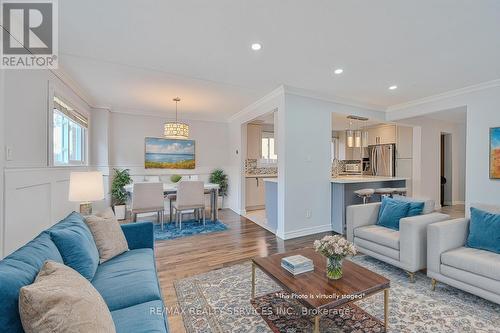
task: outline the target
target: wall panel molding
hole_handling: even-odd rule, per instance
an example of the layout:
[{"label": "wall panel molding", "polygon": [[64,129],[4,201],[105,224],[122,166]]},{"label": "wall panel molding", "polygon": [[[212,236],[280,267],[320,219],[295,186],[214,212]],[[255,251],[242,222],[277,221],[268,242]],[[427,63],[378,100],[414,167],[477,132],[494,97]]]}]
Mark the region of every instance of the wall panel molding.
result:
[{"label": "wall panel molding", "polygon": [[[78,211],[79,207],[78,203],[68,201],[68,197],[70,173],[74,171],[85,171],[91,169],[98,169],[103,172],[104,178],[105,193],[109,193],[109,168],[102,168],[72,167],[70,168],[27,168],[5,169],[5,217],[4,234],[3,255],[6,256],[36,236],[42,231],[59,221],[73,211]],[[104,200],[93,205],[96,210],[109,205],[109,196]]]}]

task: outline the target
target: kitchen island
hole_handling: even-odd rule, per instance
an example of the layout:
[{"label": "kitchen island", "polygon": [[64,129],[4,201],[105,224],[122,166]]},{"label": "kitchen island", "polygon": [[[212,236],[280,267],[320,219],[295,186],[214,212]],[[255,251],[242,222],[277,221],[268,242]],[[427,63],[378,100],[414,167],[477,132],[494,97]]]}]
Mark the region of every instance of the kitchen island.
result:
[{"label": "kitchen island", "polygon": [[[362,204],[362,199],[357,196],[354,191],[362,189],[393,188],[399,188],[406,187],[406,178],[398,177],[366,176],[341,176],[331,179],[331,194],[332,204],[331,209],[332,211],[331,216],[332,230],[340,234],[345,234],[346,227],[345,223],[346,207],[350,205]],[[370,202],[380,201],[380,196],[375,195],[370,198]]]}]

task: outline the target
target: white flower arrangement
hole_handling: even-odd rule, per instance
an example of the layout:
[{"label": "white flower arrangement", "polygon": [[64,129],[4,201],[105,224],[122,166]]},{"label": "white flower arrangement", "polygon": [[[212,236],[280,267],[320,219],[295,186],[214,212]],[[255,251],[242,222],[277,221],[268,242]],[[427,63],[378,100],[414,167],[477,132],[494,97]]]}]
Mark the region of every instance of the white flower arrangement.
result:
[{"label": "white flower arrangement", "polygon": [[340,235],[335,235],[333,236],[326,236],[320,240],[314,241],[314,247],[317,252],[328,258],[334,257],[339,258],[343,258],[347,256],[354,256],[357,252],[356,248],[353,243],[348,241]]}]

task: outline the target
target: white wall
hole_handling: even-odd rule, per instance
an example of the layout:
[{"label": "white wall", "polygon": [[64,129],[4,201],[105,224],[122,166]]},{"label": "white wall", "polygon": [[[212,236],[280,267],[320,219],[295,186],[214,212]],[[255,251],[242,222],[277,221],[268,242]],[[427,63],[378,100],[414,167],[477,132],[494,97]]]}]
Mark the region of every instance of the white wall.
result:
[{"label": "white wall", "polygon": [[4,212],[5,214],[4,205],[4,175],[5,153],[5,147],[4,143],[5,133],[5,118],[4,116],[5,112],[4,103],[5,99],[4,88],[4,78],[5,70],[0,69],[0,258],[3,258],[4,238]]},{"label": "white wall", "polygon": [[150,116],[142,116],[120,113],[113,110],[110,114],[109,162],[111,168],[129,168],[133,176],[151,175],[192,174],[203,175],[202,179],[207,179],[210,172],[216,168],[223,168],[227,172],[229,161],[228,141],[229,137],[228,123],[184,120],[190,127],[190,139],[195,139],[196,168],[192,170],[154,169],[144,169],[145,147],[145,137],[163,137],[163,124],[173,119]]},{"label": "white wall", "polygon": [[[288,91],[285,95],[285,106],[283,112],[280,111],[278,116],[280,135],[279,139],[278,178],[279,185],[278,233],[280,225],[283,225],[283,232],[279,236],[284,239],[288,239],[331,230],[331,150],[332,114],[355,115],[368,117],[374,119],[384,120],[384,114],[380,112],[333,102]],[[311,213],[310,218],[306,217],[307,211]]]},{"label": "white wall", "polygon": [[279,116],[277,111],[284,107],[284,87],[279,87],[249,106],[234,115],[229,121],[229,133],[228,142],[229,154],[228,173],[230,181],[228,191],[228,198],[227,203],[229,208],[240,214],[245,214],[245,195],[244,162],[246,155],[246,123],[260,116],[276,111],[274,128],[275,130],[275,137],[278,137],[278,161],[280,154],[280,140],[279,138],[282,134],[276,124],[276,120]]},{"label": "white wall", "polygon": [[88,104],[77,95],[74,91],[51,72],[47,70],[10,70],[4,72],[5,80],[2,92],[6,95],[1,99],[4,103],[5,117],[1,124],[5,124],[1,159],[4,160],[3,147],[7,146],[11,147],[13,152],[13,160],[5,162],[4,181],[4,201],[5,205],[3,233],[3,255],[7,255],[18,247],[31,239],[41,231],[58,221],[73,210],[77,209],[78,205],[67,200],[69,184],[69,175],[71,171],[79,168],[52,168],[48,166],[48,123],[47,125],[50,92],[53,88],[85,112],[89,112]]},{"label": "white wall", "polygon": [[388,117],[395,120],[413,116],[422,115],[463,106],[467,107],[466,142],[466,170],[465,199],[467,207],[473,203],[480,203],[494,205],[498,205],[498,199],[500,195],[500,180],[489,180],[489,128],[500,126],[500,81],[484,85],[483,89],[475,88],[448,94],[402,107],[390,113]]},{"label": "white wall", "polygon": [[415,147],[416,153],[420,154],[420,159],[414,157],[415,164],[414,165],[414,174],[417,173],[415,180],[416,184],[413,195],[415,197],[427,198],[435,200],[436,207],[440,207],[440,178],[441,174],[440,165],[441,139],[441,133],[450,133],[452,136],[452,204],[464,203],[465,199],[465,147],[464,143],[465,137],[465,125],[435,119],[423,116],[400,120],[403,124],[415,126],[420,128],[420,140]]}]

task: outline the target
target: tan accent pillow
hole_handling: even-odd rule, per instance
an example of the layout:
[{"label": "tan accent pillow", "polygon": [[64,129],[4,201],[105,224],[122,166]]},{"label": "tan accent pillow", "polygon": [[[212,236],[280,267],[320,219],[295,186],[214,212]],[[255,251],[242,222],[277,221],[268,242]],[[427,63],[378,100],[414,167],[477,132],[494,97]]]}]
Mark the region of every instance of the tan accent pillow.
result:
[{"label": "tan accent pillow", "polygon": [[55,333],[62,332],[85,333],[90,332],[115,333],[115,328],[110,311],[100,294],[87,279],[71,268],[63,264],[52,261],[46,261],[37,276],[33,284],[21,288],[19,295],[19,312],[23,328],[26,333]]},{"label": "tan accent pillow", "polygon": [[109,207],[104,210],[97,213],[96,212],[96,216],[101,217],[107,219],[115,219],[115,215],[113,209],[110,207]]},{"label": "tan accent pillow", "polygon": [[85,221],[91,232],[98,250],[101,264],[124,252],[128,251],[128,243],[119,223],[114,216],[110,218],[106,218],[92,215],[85,217]]}]

